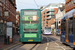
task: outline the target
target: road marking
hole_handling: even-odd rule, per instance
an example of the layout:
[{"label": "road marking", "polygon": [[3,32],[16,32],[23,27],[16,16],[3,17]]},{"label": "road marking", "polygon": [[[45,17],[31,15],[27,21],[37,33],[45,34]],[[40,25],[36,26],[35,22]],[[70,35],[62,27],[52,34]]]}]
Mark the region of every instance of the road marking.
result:
[{"label": "road marking", "polygon": [[62,46],[61,48],[64,50],[65,50]]},{"label": "road marking", "polygon": [[44,49],[47,50],[49,48],[47,47]]},{"label": "road marking", "polygon": [[[47,40],[47,42],[49,42],[49,41],[48,37],[45,36]],[[47,47],[46,46],[45,50],[47,50],[49,48]],[[47,45],[48,47],[49,43],[47,43]]]},{"label": "road marking", "polygon": [[[59,44],[55,42],[55,44],[59,46]],[[66,50],[64,48],[60,46],[63,50]]]},{"label": "road marking", "polygon": [[[49,42],[48,36],[47,38],[46,36],[47,42]],[[47,47],[49,44],[50,43],[47,43]]]},{"label": "road marking", "polygon": [[47,47],[49,44],[50,43],[47,43]]},{"label": "road marking", "polygon": [[40,44],[39,44],[32,49],[32,50],[36,50],[37,48]]},{"label": "road marking", "polygon": [[22,43],[18,43],[5,49],[6,50],[7,50],[19,44],[20,44]]},{"label": "road marking", "polygon": [[60,45],[55,42],[55,44],[59,46]]}]

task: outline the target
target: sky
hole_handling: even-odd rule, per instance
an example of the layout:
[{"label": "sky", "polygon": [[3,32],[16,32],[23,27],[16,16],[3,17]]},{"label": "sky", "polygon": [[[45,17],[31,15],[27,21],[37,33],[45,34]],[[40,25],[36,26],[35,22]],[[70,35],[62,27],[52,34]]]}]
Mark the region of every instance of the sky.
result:
[{"label": "sky", "polygon": [[65,2],[65,0],[16,0],[17,10],[18,11],[20,11],[22,9],[38,9],[42,6],[46,6],[51,3],[56,3]]}]

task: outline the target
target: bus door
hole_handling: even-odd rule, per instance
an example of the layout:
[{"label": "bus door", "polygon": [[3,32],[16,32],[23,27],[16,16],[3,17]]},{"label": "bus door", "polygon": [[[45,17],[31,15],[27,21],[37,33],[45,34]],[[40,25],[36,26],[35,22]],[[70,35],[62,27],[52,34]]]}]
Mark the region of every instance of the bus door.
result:
[{"label": "bus door", "polygon": [[68,36],[69,44],[71,44],[71,42],[73,46],[73,16],[71,19],[70,17],[68,24],[69,22],[68,27],[69,31],[68,32]]},{"label": "bus door", "polygon": [[73,26],[73,34],[74,32],[73,36],[74,34],[73,39],[74,39],[73,42],[74,47],[75,45],[75,17],[74,15]]}]

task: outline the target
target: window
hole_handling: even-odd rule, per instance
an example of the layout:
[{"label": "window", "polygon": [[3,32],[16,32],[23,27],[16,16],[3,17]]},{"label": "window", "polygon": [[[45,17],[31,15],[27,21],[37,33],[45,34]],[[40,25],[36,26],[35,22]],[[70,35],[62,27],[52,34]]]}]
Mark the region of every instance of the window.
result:
[{"label": "window", "polygon": [[53,16],[54,16],[54,12],[50,12],[50,15]]},{"label": "window", "polygon": [[73,34],[73,18],[71,19],[69,19],[69,34]]},{"label": "window", "polygon": [[75,0],[72,0],[72,4],[74,1]]},{"label": "window", "polygon": [[9,12],[7,11],[5,11],[4,14],[4,16],[9,16]]},{"label": "window", "polygon": [[61,31],[66,31],[66,20],[65,20],[61,22]]},{"label": "window", "polygon": [[74,43],[75,41],[75,17],[74,19]]},{"label": "window", "polygon": [[61,31],[63,31],[63,22],[61,22]]},{"label": "window", "polygon": [[2,7],[0,7],[0,16],[2,16]]},{"label": "window", "polygon": [[63,26],[63,31],[66,31],[66,21],[64,21]]},{"label": "window", "polygon": [[29,20],[33,21],[37,21],[37,11],[33,10],[35,11],[28,11],[30,10],[26,11],[28,10],[24,11],[24,20],[27,21],[31,21]]},{"label": "window", "polygon": [[75,0],[74,0],[74,4],[75,4]]},{"label": "window", "polygon": [[5,4],[5,0],[0,0],[1,2]]},{"label": "window", "polygon": [[74,19],[74,34],[75,32],[75,17]]}]

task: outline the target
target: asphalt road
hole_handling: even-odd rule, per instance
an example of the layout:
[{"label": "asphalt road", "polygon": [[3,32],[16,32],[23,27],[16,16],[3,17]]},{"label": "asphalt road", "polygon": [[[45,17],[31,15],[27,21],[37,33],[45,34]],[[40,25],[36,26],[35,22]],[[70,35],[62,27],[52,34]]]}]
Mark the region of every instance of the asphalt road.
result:
[{"label": "asphalt road", "polygon": [[27,43],[23,44],[20,42],[11,46],[8,47],[3,50],[74,50],[72,48],[66,45],[62,44],[62,42],[60,42],[60,36],[48,35],[43,35],[42,42],[43,43]]},{"label": "asphalt road", "polygon": [[60,42],[60,36],[51,36],[53,35],[47,36],[48,35],[44,36],[43,37],[42,43],[35,49],[38,50],[73,50],[73,49],[66,45],[62,44],[62,42]]}]

